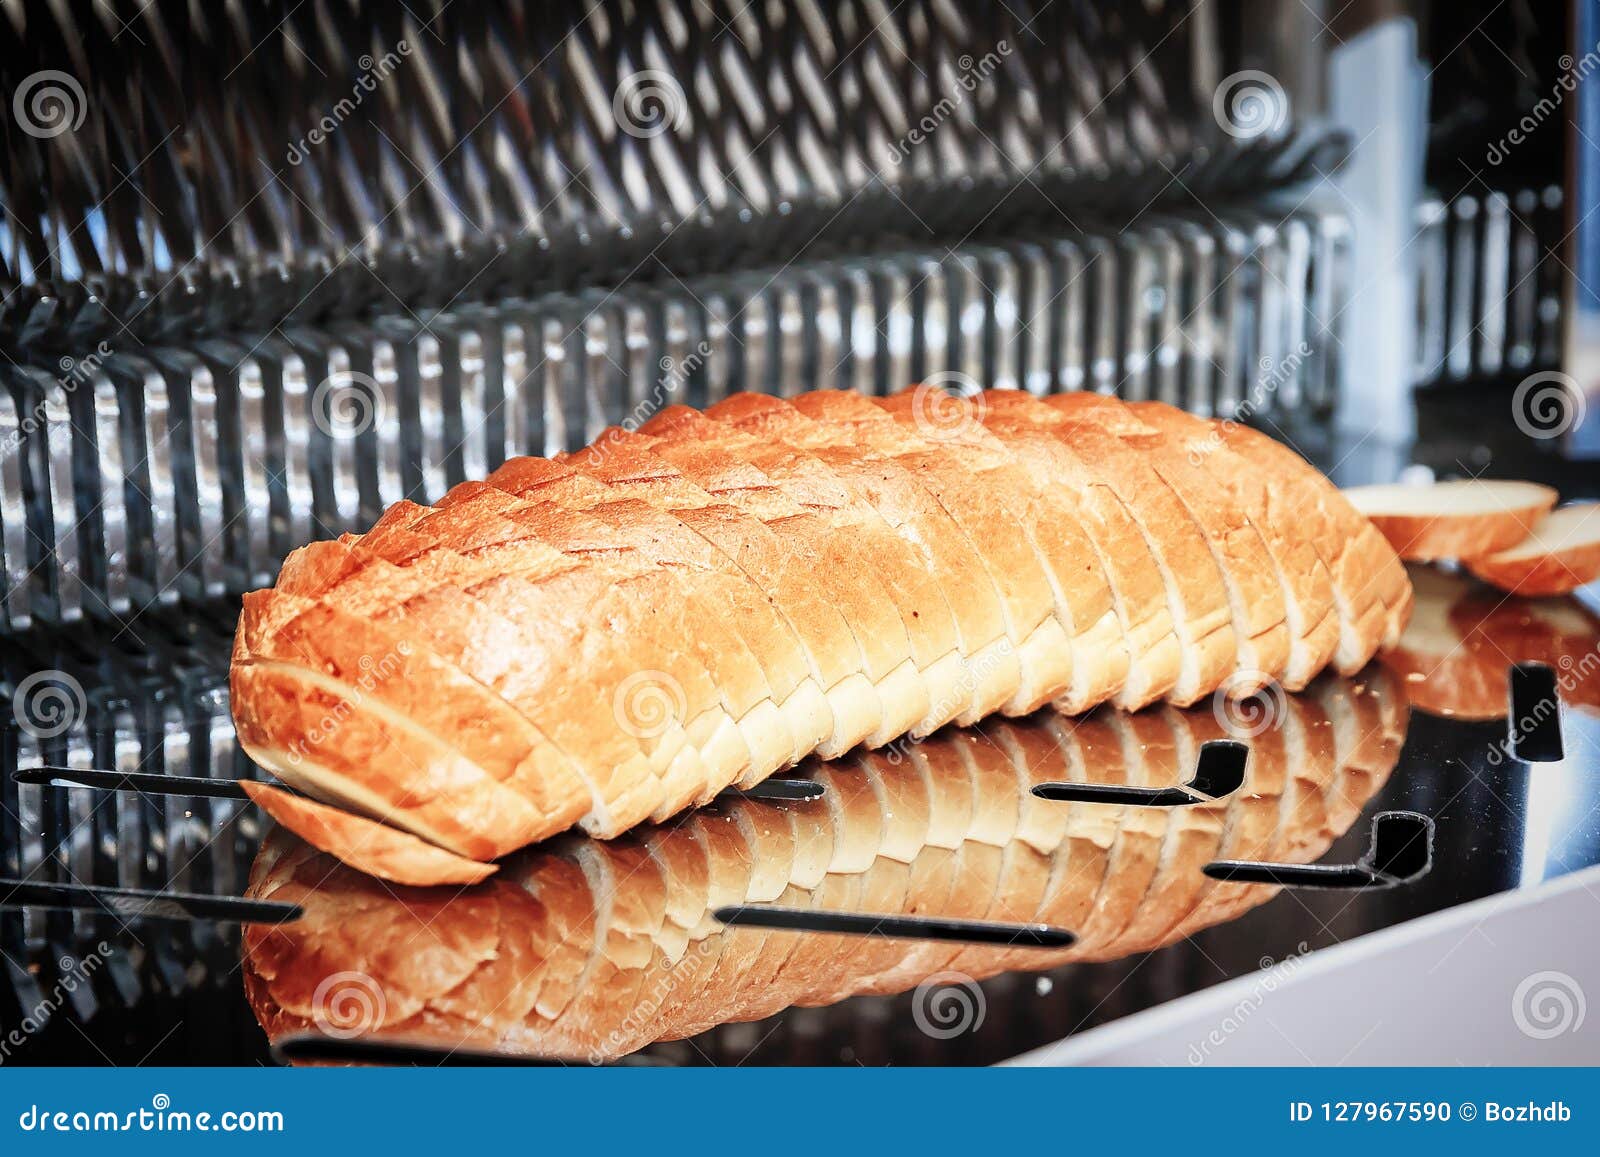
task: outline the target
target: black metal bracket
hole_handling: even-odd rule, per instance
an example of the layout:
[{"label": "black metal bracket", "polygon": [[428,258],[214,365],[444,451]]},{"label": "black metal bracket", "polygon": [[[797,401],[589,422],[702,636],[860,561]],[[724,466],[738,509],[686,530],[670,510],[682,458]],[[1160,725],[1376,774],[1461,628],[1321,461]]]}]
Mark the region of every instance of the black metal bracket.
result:
[{"label": "black metal bracket", "polygon": [[1508,748],[1512,757],[1523,762],[1560,762],[1564,757],[1559,685],[1555,671],[1545,663],[1526,662],[1514,664],[1509,671],[1509,725]]},{"label": "black metal bracket", "polygon": [[1431,869],[1434,820],[1416,812],[1394,811],[1377,814],[1372,821],[1370,852],[1357,863],[1344,865],[1272,863],[1230,860],[1211,862],[1203,870],[1206,876],[1219,881],[1268,884],[1294,888],[1346,889],[1388,888],[1420,878]]},{"label": "black metal bracket", "polygon": [[1213,740],[1202,744],[1194,775],[1182,787],[1146,788],[1115,784],[1065,782],[1047,782],[1034,786],[1031,793],[1049,801],[1105,803],[1150,807],[1174,807],[1214,801],[1230,795],[1243,786],[1249,751],[1245,744],[1229,740]]}]

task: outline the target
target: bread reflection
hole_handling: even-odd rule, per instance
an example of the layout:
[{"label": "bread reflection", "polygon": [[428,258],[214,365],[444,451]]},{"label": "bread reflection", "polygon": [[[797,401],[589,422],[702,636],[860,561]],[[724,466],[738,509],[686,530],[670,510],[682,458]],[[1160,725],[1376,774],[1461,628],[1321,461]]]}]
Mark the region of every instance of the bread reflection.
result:
[{"label": "bread reflection", "polygon": [[[730,1021],[759,1019],[788,1007],[829,1004],[857,994],[901,992],[940,972],[976,977],[1147,951],[1236,916],[1271,897],[1271,887],[1211,882],[1200,869],[1214,858],[1312,861],[1352,824],[1392,769],[1405,734],[1406,708],[1398,681],[1381,669],[1359,681],[1321,680],[1304,694],[1266,701],[1267,724],[1253,737],[1244,787],[1226,799],[1176,809],[1043,801],[1030,793],[1035,784],[1061,780],[1163,788],[1191,778],[1202,743],[1232,736],[1210,707],[1068,718],[1048,714],[942,734],[902,751],[875,751],[810,769],[828,790],[814,802],[724,800],[668,828],[645,828],[612,842],[567,838],[514,857],[488,882],[467,889],[397,887],[364,876],[279,830],[268,839],[252,872],[250,895],[303,904],[307,916],[295,925],[247,930],[245,972],[250,1003],[270,1036],[317,1030],[567,1058],[609,1058]],[[739,903],[1050,924],[1073,930],[1079,939],[1068,949],[1017,948],[721,926],[711,912]]]},{"label": "bread reflection", "polygon": [[1383,662],[1406,680],[1410,705],[1431,714],[1470,720],[1498,719],[1507,716],[1509,671],[1514,663],[1541,662],[1557,670],[1563,701],[1570,707],[1600,709],[1600,619],[1571,597],[1530,599],[1510,596],[1462,576],[1424,567],[1409,568],[1416,597],[1416,610],[1398,646],[1383,656]]}]

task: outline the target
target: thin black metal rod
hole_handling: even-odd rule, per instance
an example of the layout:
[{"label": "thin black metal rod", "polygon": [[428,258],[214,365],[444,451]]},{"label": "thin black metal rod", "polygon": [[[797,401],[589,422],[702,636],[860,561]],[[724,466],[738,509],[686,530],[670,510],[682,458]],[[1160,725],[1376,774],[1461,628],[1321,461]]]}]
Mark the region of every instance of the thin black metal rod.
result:
[{"label": "thin black metal rod", "polygon": [[813,780],[786,778],[770,778],[746,789],[728,788],[721,794],[734,797],[775,801],[806,801],[821,798],[826,790],[825,784]]},{"label": "thin black metal rod", "polygon": [[274,901],[249,900],[236,897],[73,884],[64,884],[0,878],[0,907],[41,908],[110,913],[124,919],[140,918],[191,921],[275,924],[291,923],[304,915],[301,906]]},{"label": "thin black metal rod", "polygon": [[1016,947],[1067,948],[1077,940],[1074,932],[1044,924],[1016,924],[931,917],[840,912],[769,905],[731,905],[716,909],[713,916],[722,923],[784,930],[958,942]]},{"label": "thin black metal rod", "polygon": [[1162,807],[1178,807],[1203,802],[1200,798],[1178,787],[1148,788],[1117,784],[1061,782],[1052,781],[1035,785],[1031,790],[1035,797],[1054,802],[1077,802],[1119,804],[1129,806]]},{"label": "thin black metal rod", "polygon": [[175,776],[153,773],[125,772],[49,765],[16,770],[13,774],[15,782],[59,788],[83,787],[92,789],[155,795],[171,795],[248,800],[244,791],[237,780]]}]

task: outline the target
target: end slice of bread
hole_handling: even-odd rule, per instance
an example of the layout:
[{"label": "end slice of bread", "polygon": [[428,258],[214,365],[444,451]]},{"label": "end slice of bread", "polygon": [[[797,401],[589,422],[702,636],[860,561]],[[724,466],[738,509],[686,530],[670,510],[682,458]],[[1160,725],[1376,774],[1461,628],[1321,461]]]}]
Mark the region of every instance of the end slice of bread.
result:
[{"label": "end slice of bread", "polygon": [[1538,522],[1554,507],[1558,496],[1551,488],[1529,482],[1474,479],[1426,485],[1386,484],[1344,489],[1345,498],[1377,527],[1401,558],[1414,561],[1479,558],[1514,546],[1530,535]]},{"label": "end slice of bread", "polygon": [[1466,566],[1480,578],[1504,590],[1528,596],[1565,594],[1600,578],[1600,504],[1592,503],[1567,506],[1552,512],[1536,524],[1531,534],[1511,547],[1482,557],[1466,559]]}]

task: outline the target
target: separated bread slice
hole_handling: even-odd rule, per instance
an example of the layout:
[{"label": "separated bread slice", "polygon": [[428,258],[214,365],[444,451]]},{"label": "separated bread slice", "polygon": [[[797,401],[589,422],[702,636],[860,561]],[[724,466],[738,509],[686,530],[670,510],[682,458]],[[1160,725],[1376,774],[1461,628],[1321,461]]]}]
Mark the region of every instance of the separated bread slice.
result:
[{"label": "separated bread slice", "polygon": [[1161,402],[1140,402],[1127,407],[1143,422],[1166,433],[1212,486],[1249,520],[1261,537],[1283,595],[1291,643],[1281,682],[1290,690],[1301,690],[1327,665],[1338,645],[1342,618],[1354,626],[1354,611],[1337,598],[1326,560],[1318,553],[1315,537],[1306,533],[1294,509],[1286,509],[1278,493],[1277,480],[1259,465],[1229,449],[1204,420]]},{"label": "separated bread slice", "polygon": [[1342,491],[1347,500],[1373,523],[1403,560],[1476,559],[1514,546],[1529,536],[1538,522],[1553,508],[1559,495],[1553,489],[1530,482],[1471,479],[1421,485],[1390,484],[1353,487]]},{"label": "separated bread slice", "polygon": [[1237,645],[1225,584],[1200,529],[1147,458],[1096,422],[1076,419],[1047,403],[1015,391],[993,391],[985,395],[986,402],[1057,436],[1082,460],[1097,479],[1112,489],[1133,518],[1161,572],[1180,649],[1178,679],[1166,697],[1182,706],[1213,692],[1236,667]]},{"label": "separated bread slice", "polygon": [[1311,537],[1321,557],[1327,562],[1335,590],[1348,611],[1341,615],[1341,636],[1333,661],[1340,673],[1351,674],[1367,664],[1380,646],[1392,646],[1399,638],[1411,613],[1411,589],[1398,557],[1372,523],[1355,510],[1334,485],[1294,451],[1265,434],[1230,421],[1212,419],[1209,424],[1221,443],[1273,476],[1285,500],[1278,508],[1291,520],[1286,534],[1297,524],[1300,533]]},{"label": "separated bread slice", "polygon": [[1505,549],[1479,556],[1465,556],[1465,565],[1478,577],[1502,589],[1525,596],[1563,595],[1600,578],[1600,504],[1581,504],[1555,510],[1538,521],[1526,538]]},{"label": "separated bread slice", "polygon": [[1081,392],[1052,396],[1046,403],[1071,418],[1096,422],[1145,455],[1202,533],[1224,584],[1237,646],[1236,670],[1226,678],[1229,691],[1242,695],[1282,678],[1287,669],[1291,640],[1288,624],[1285,588],[1279,580],[1263,535],[1242,505],[1232,500],[1193,462],[1184,443],[1145,421],[1118,399],[1094,393]]}]

